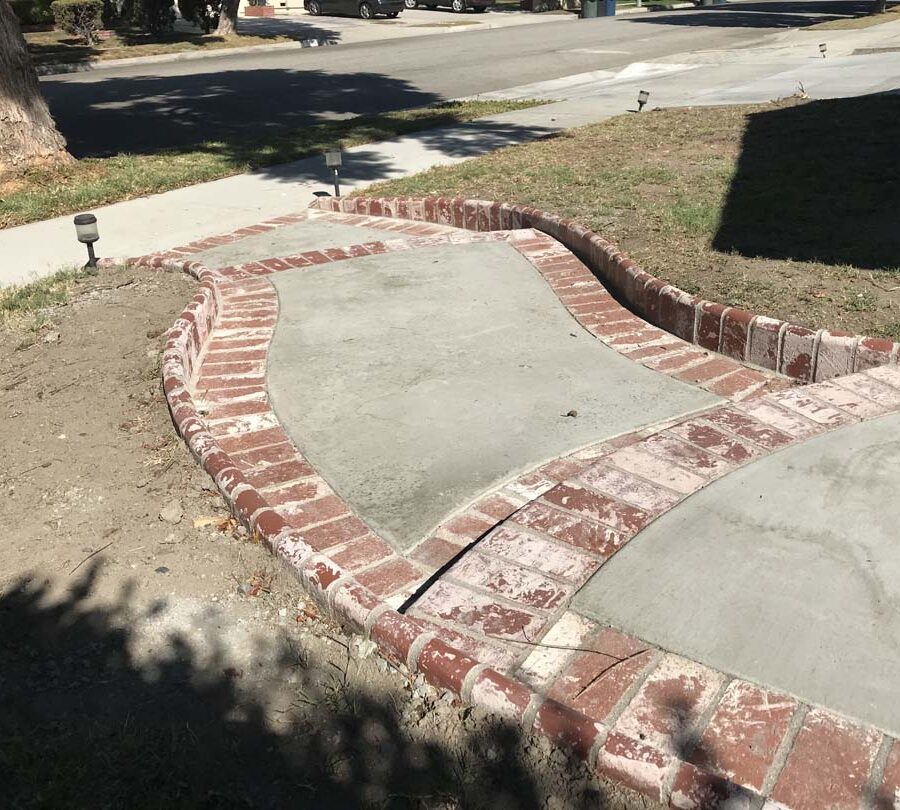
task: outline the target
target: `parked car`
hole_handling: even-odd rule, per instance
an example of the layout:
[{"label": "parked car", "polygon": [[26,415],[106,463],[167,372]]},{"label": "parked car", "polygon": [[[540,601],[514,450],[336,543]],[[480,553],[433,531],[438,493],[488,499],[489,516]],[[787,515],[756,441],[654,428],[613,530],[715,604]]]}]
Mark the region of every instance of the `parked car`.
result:
[{"label": "parked car", "polygon": [[482,13],[495,4],[495,0],[404,0],[404,4],[407,9],[414,9],[418,7],[425,7],[431,9],[439,7],[450,7],[454,12],[461,13],[471,9],[478,13]]},{"label": "parked car", "polygon": [[317,16],[325,14],[358,16],[363,19],[373,19],[377,14],[393,18],[397,17],[404,7],[404,0],[304,0],[304,8],[310,15]]}]

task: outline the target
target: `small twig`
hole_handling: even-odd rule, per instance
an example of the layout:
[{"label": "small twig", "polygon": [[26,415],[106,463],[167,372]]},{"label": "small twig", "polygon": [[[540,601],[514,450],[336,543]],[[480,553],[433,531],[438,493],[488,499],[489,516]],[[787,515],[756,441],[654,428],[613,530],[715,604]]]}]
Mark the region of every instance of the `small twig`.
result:
[{"label": "small twig", "polygon": [[11,391],[19,385],[26,381],[27,376],[23,376],[11,382],[4,385],[1,390],[5,392]]},{"label": "small twig", "polygon": [[90,288],[89,292],[115,290],[124,288],[132,285],[136,283],[137,279],[134,279],[115,285],[92,287]]},{"label": "small twig", "polygon": [[178,458],[173,458],[160,469],[153,473],[150,478],[143,482],[138,484],[136,488],[141,488],[145,487],[169,470],[176,462]]},{"label": "small twig", "polygon": [[72,569],[69,571],[69,575],[73,574],[77,570],[86,562],[93,557],[111,546],[115,541],[111,541],[96,551],[92,552],[88,555]]},{"label": "small twig", "polygon": [[49,461],[45,461],[22,470],[11,473],[10,475],[4,478],[4,480],[12,480],[18,477],[26,474],[37,469],[50,467],[53,461],[58,461],[58,459],[53,459]]},{"label": "small twig", "polygon": [[[614,656],[609,656],[616,659],[613,663],[599,672],[583,687],[579,691],[572,699],[573,701],[582,694],[602,677],[615,668],[623,663],[629,661],[647,651],[643,649],[639,651],[623,658],[619,658]],[[607,653],[601,653],[605,655],[610,655]]]},{"label": "small twig", "polygon": [[524,640],[486,633],[481,633],[487,638],[491,638],[509,643],[525,645],[538,648],[577,652],[583,652],[614,657],[610,653],[588,647],[561,645],[552,644],[543,642],[534,641],[529,639],[523,628],[522,635],[526,638]]},{"label": "small twig", "polygon": [[867,281],[877,288],[883,291],[888,292],[893,292],[900,291],[900,286],[886,287],[882,285],[877,283],[873,278],[867,277]]},{"label": "small twig", "polygon": [[81,381],[77,379],[64,385],[51,390],[46,393],[51,396],[61,392],[79,383]]}]

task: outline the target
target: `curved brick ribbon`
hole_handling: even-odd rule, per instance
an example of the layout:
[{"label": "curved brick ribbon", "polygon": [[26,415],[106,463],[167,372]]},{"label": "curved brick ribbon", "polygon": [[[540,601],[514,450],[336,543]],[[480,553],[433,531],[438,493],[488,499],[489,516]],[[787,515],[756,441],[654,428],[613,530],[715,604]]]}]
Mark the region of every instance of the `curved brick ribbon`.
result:
[{"label": "curved brick ribbon", "polygon": [[[385,657],[430,681],[570,748],[602,773],[677,807],[761,807],[808,808],[858,806],[861,795],[893,800],[900,788],[900,744],[884,733],[653,647],[566,611],[567,600],[593,572],[646,524],[701,487],[758,456],[829,429],[900,408],[900,369],[879,369],[791,390],[783,377],[709,354],[649,325],[622,308],[584,265],[545,233],[561,229],[598,246],[591,232],[528,209],[471,201],[323,200],[318,207],[343,209],[337,221],[396,232],[398,239],[316,251],[213,270],[185,257],[197,252],[321,214],[301,212],[130,263],[191,273],[200,289],[170,330],[163,356],[163,385],[174,423],[199,463],[207,470],[238,518],[296,574],[309,594],[349,630],[370,636]],[[374,535],[315,471],[289,439],[270,408],[265,387],[265,361],[277,317],[277,299],[266,274],[395,250],[485,240],[508,241],[535,265],[580,324],[625,356],[730,398],[723,406],[585,448],[515,479],[444,522],[405,559]],[[403,616],[392,608],[429,574],[459,558],[437,585],[446,591]],[[673,746],[672,703],[688,707],[698,745],[684,752]],[[896,358],[896,348],[871,355],[865,338],[852,338],[844,370]],[[834,365],[822,330],[810,346],[809,374],[821,377]],[[772,366],[790,370],[788,325],[781,325]],[[532,628],[541,643],[510,653],[523,643],[503,628]],[[528,560],[539,558],[558,567],[553,575],[536,581]],[[708,302],[694,302],[691,343],[697,342]],[[474,632],[459,610],[473,614],[483,632],[491,619],[502,635]],[[427,216],[435,222],[389,222],[390,215]],[[756,331],[747,328],[742,356],[752,355]],[[461,221],[485,233],[449,233]],[[719,349],[729,322],[725,308],[720,314]],[[498,580],[489,578],[500,560],[507,566]],[[815,776],[823,767],[832,771],[827,785]],[[490,228],[506,221],[512,232]],[[474,540],[479,550],[460,555]]]},{"label": "curved brick ribbon", "polygon": [[885,339],[860,336],[824,329],[815,330],[706,300],[691,295],[646,272],[611,243],[576,222],[526,206],[471,199],[435,197],[415,198],[319,197],[311,205],[321,210],[439,223],[474,231],[533,228],[552,236],[579,257],[628,308],[652,324],[703,348],[777,372],[803,382],[824,380],[897,361],[900,344]]}]

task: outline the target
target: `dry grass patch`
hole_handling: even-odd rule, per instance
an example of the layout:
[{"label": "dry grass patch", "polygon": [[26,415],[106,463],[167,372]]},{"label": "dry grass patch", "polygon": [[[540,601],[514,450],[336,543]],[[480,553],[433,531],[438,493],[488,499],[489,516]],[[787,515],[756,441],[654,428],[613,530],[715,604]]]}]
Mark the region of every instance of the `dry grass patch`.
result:
[{"label": "dry grass patch", "polygon": [[266,36],[244,35],[225,37],[197,32],[179,31],[153,36],[138,30],[113,32],[109,37],[91,46],[85,44],[79,39],[61,31],[25,33],[26,43],[35,64],[75,63],[99,61],[197,51],[202,51],[287,43],[293,41],[291,37],[272,35]]},{"label": "dry grass patch", "polygon": [[35,168],[20,174],[0,178],[0,228],[18,225],[76,211],[221,178],[264,167],[286,163],[317,154],[338,142],[347,147],[389,139],[419,131],[461,123],[481,117],[534,106],[544,102],[524,101],[462,101],[381,114],[326,122],[289,130],[261,130],[251,139],[236,136],[186,147],[169,149],[155,154],[123,154],[105,158],[86,158],[58,168]]},{"label": "dry grass patch", "polygon": [[839,30],[862,29],[881,24],[900,20],[900,6],[895,6],[880,14],[869,14],[857,17],[842,19],[831,20],[811,26],[804,30]]}]

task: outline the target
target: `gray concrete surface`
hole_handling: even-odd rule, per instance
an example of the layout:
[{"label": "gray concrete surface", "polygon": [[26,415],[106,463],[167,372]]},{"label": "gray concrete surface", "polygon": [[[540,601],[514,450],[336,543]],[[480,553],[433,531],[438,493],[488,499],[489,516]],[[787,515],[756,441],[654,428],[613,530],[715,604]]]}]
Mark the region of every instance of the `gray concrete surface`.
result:
[{"label": "gray concrete surface", "polygon": [[292,225],[284,226],[272,231],[250,237],[197,254],[192,257],[211,268],[240,264],[256,260],[281,257],[328,247],[340,247],[390,239],[403,238],[402,234],[371,228],[356,227],[314,218]]},{"label": "gray concrete surface", "polygon": [[[402,551],[424,537],[440,520],[488,488],[527,468],[563,453],[634,428],[713,404],[715,396],[640,367],[604,346],[579,327],[531,265],[508,244],[496,243],[454,246],[355,259],[322,268],[272,275],[282,305],[270,354],[268,386],[277,415],[296,442],[327,479],[382,536]],[[575,408],[577,418],[563,416]]]},{"label": "gray concrete surface", "polygon": [[900,702],[896,701],[900,666],[900,499],[896,498],[900,474],[900,413],[830,433],[753,463],[702,490],[645,529],[598,572],[576,597],[574,607],[583,613],[702,662],[871,723],[896,735],[900,730]]}]

